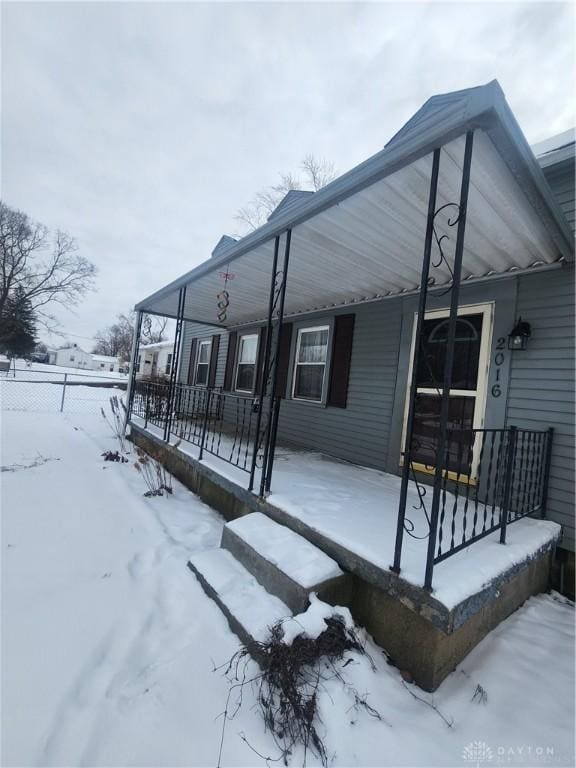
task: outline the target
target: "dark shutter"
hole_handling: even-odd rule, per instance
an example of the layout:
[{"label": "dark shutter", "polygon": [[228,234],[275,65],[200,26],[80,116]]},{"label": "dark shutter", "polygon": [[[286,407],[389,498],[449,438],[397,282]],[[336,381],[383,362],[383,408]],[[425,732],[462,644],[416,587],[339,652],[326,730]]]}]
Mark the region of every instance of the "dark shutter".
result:
[{"label": "dark shutter", "polygon": [[275,395],[282,398],[286,397],[286,392],[290,359],[292,332],[293,323],[284,323],[282,326],[282,333],[280,343]]},{"label": "dark shutter", "polygon": [[262,379],[265,351],[267,336],[267,326],[263,326],[259,329],[257,358],[256,365],[256,373],[255,394],[259,396]]},{"label": "dark shutter", "polygon": [[220,339],[220,334],[214,334],[212,337],[210,359],[208,382],[208,387],[213,388],[215,385],[216,375],[218,363],[218,358]]},{"label": "dark shutter", "polygon": [[228,335],[228,347],[227,352],[225,374],[223,388],[226,391],[231,391],[233,386],[234,371],[237,341],[237,332],[230,332]]},{"label": "dark shutter", "polygon": [[193,385],[194,383],[195,364],[196,360],[197,340],[196,338],[193,338],[191,342],[189,362],[188,371],[187,381],[189,385]]},{"label": "dark shutter", "polygon": [[335,316],[331,364],[331,371],[327,405],[346,409],[349,375],[350,371],[355,314]]}]

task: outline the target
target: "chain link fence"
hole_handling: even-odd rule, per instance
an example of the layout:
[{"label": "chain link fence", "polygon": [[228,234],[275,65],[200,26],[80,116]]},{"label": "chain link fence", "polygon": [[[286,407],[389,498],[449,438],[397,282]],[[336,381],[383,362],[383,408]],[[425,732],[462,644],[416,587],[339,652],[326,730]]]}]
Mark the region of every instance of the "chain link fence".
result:
[{"label": "chain link fence", "polygon": [[108,405],[110,397],[121,394],[127,387],[128,377],[119,375],[103,374],[96,371],[88,372],[63,371],[51,366],[42,366],[42,368],[13,368],[0,374],[0,409],[4,411],[65,412],[73,413],[88,412],[96,413]]}]

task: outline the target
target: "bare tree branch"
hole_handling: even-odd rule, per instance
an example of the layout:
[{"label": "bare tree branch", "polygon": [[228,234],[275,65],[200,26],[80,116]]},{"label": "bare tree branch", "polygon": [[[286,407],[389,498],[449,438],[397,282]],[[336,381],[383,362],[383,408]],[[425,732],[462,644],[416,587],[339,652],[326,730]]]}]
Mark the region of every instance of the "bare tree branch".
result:
[{"label": "bare tree branch", "polygon": [[256,193],[251,201],[236,212],[235,219],[250,230],[255,230],[265,222],[288,192],[292,190],[300,190],[306,187],[311,187],[313,191],[317,191],[335,178],[335,169],[333,164],[322,158],[317,158],[311,154],[307,154],[300,165],[304,175],[303,180],[290,173],[279,173],[280,181],[276,184],[263,188]]},{"label": "bare tree branch", "polygon": [[25,213],[12,209],[0,200],[0,319],[3,314],[8,298],[18,292],[37,315],[38,321],[44,325],[55,320],[41,309],[50,304],[58,304],[68,307],[77,305],[86,292],[93,290],[96,267],[77,253],[77,246],[73,238],[65,232],[57,231],[52,238],[45,225],[31,221]]}]

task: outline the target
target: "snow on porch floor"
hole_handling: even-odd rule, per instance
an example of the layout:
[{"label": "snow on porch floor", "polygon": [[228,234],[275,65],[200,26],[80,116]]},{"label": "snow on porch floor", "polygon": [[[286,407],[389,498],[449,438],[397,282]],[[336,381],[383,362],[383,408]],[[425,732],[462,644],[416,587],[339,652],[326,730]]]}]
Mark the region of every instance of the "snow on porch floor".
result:
[{"label": "snow on porch floor", "polygon": [[[318,453],[291,450],[277,447],[271,491],[267,501],[334,542],[384,570],[389,570],[393,560],[398,504],[401,481],[399,477],[380,471],[344,462]],[[510,525],[507,532],[507,545],[500,545],[497,531],[435,566],[433,581],[433,596],[450,609],[480,590],[500,574],[530,557],[560,533],[560,526],[553,521],[525,518]],[[423,538],[416,539],[405,533],[402,553],[401,574],[403,579],[419,587],[423,585],[427,550],[426,521],[422,511],[417,512],[418,498],[414,483],[410,483],[406,516],[415,523],[414,534]],[[246,489],[248,482],[247,473],[210,454],[205,454],[201,463]],[[179,450],[197,459],[198,447],[181,441]],[[448,504],[444,525],[444,541],[450,541],[451,509]],[[468,531],[473,513],[471,507],[468,511]],[[149,426],[148,431],[160,435],[160,430]],[[460,504],[457,520],[461,520],[463,508]]]}]

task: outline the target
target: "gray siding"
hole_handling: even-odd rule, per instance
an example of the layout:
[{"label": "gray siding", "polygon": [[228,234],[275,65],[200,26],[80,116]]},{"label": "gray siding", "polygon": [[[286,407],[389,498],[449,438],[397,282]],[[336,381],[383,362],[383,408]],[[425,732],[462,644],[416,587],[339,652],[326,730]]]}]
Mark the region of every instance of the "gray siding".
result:
[{"label": "gray siding", "polygon": [[[394,400],[401,324],[401,299],[395,299],[384,302],[364,305],[348,309],[345,313],[355,313],[355,322],[347,405],[346,409],[330,407],[288,399],[282,403],[279,430],[279,439],[338,457],[345,460],[371,467],[381,468],[385,466]],[[331,315],[312,316],[309,321],[316,322]],[[296,336],[294,332],[291,358],[293,361]],[[289,387],[291,378],[289,371]]]},{"label": "gray siding", "polygon": [[575,230],[575,170],[574,161],[567,161],[567,162],[547,168],[543,169],[546,178],[567,220],[573,231]]},{"label": "gray siding", "polygon": [[[188,379],[188,373],[190,361],[190,351],[193,338],[202,339],[210,339],[215,333],[219,333],[218,329],[209,326],[205,326],[195,323],[185,322],[183,329],[179,377],[179,381],[186,383]],[[222,386],[223,385],[228,340],[226,332],[221,332],[215,386]]]},{"label": "gray siding", "polygon": [[555,428],[548,500],[548,516],[564,526],[562,546],[574,550],[574,358],[574,269],[565,268],[551,272],[524,276],[518,278],[517,313],[531,324],[532,334],[527,350],[512,354],[512,360],[507,419],[508,423],[527,428],[538,429]]},{"label": "gray siding", "polygon": [[[462,287],[461,304],[493,301],[495,309],[493,339],[485,419],[485,426],[496,428],[509,424],[534,429],[555,428],[549,495],[548,515],[564,526],[563,547],[574,548],[574,269],[563,269]],[[356,314],[347,408],[341,409],[287,399],[282,403],[279,430],[279,442],[321,452],[362,465],[398,472],[409,353],[416,298],[410,297],[357,306],[342,312]],[[533,334],[525,351],[505,352],[505,361],[501,369],[502,396],[495,397],[490,394],[495,380],[494,357],[496,339],[507,336],[519,316],[531,323]],[[209,338],[216,330],[188,323],[184,329],[181,380],[186,380],[192,338]],[[223,385],[227,346],[226,334],[221,338],[216,384]],[[334,312],[307,316],[305,323],[331,322]],[[447,304],[446,296],[439,301],[431,298],[430,308]],[[298,327],[303,321],[294,323],[292,361]]]}]

